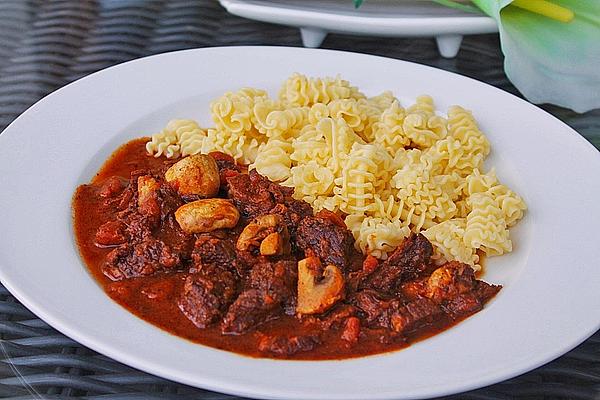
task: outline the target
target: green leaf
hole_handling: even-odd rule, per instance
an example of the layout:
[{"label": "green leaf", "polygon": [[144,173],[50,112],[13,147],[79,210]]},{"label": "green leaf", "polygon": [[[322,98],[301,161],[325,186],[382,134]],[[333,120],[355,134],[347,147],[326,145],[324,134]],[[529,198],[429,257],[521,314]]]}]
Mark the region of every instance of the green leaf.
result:
[{"label": "green leaf", "polygon": [[510,5],[513,0],[472,0],[476,5],[498,22],[502,50],[505,56],[505,71],[508,77],[527,99],[535,103],[551,103],[570,108],[578,112],[583,112],[600,107],[600,1],[560,0],[550,0],[555,4],[571,10],[575,15],[571,22],[562,22]]},{"label": "green leaf", "polygon": [[457,2],[452,0],[432,0],[432,1],[441,5],[456,9],[467,12],[474,13],[481,13],[480,9],[470,4],[466,4]]},{"label": "green leaf", "polygon": [[354,2],[354,6],[355,8],[359,8],[362,4],[364,0],[353,0]]}]

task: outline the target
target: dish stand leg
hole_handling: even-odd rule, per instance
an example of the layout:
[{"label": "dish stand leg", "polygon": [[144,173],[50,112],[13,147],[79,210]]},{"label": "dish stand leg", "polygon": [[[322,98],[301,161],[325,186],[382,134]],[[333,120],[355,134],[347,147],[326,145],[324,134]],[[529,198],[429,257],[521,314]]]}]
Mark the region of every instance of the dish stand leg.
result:
[{"label": "dish stand leg", "polygon": [[303,27],[305,28],[300,28],[301,36],[304,47],[313,48],[319,47],[327,35],[327,32],[321,29],[315,28],[309,28]]},{"label": "dish stand leg", "polygon": [[439,52],[445,58],[454,58],[457,54],[460,48],[463,37],[462,35],[439,35],[441,36],[436,36],[436,40]]}]

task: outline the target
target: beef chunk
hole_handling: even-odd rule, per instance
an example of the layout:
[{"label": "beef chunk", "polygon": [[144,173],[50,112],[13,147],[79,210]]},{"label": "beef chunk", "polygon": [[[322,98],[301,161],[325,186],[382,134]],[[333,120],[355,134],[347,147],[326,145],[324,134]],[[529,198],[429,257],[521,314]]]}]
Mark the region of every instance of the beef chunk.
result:
[{"label": "beef chunk", "polygon": [[136,213],[132,213],[119,217],[119,220],[123,222],[126,226],[125,231],[131,242],[137,243],[148,239],[152,238],[152,234],[153,222],[144,216]]},{"label": "beef chunk", "polygon": [[398,333],[404,334],[414,330],[430,323],[438,316],[442,313],[440,306],[427,298],[418,298],[405,304],[401,300],[396,298],[389,300],[381,299],[375,291],[371,290],[365,290],[360,292],[355,296],[354,301],[355,305],[364,313],[366,322],[372,326],[377,326],[393,330]]},{"label": "beef chunk", "polygon": [[227,185],[227,178],[234,176],[241,172],[233,157],[221,152],[210,152],[208,155],[212,157],[216,162],[219,172],[220,177],[221,189],[222,190],[226,189]]},{"label": "beef chunk", "polygon": [[350,317],[345,321],[344,328],[341,335],[342,340],[346,341],[348,345],[353,345],[357,343],[360,337],[360,322],[359,318],[355,317]]},{"label": "beef chunk", "polygon": [[369,326],[379,326],[389,328],[390,324],[390,309],[398,309],[401,305],[400,300],[390,300],[382,299],[376,291],[370,289],[366,289],[357,293],[351,300],[351,301],[359,310],[363,315],[364,319]]},{"label": "beef chunk", "polygon": [[185,316],[195,325],[200,328],[204,328],[219,319],[233,301],[237,293],[237,276],[230,271],[210,265],[204,268],[198,273],[192,274],[187,277],[183,288],[183,292],[178,302],[178,306]]},{"label": "beef chunk", "polygon": [[117,206],[115,207],[120,211],[116,214],[122,216],[128,214],[132,212],[137,211],[137,205],[134,200],[137,195],[137,188],[135,183],[132,184],[130,180],[130,182],[123,191],[119,195],[114,198],[110,198],[110,197],[105,200],[105,205]]},{"label": "beef chunk", "polygon": [[252,269],[248,281],[248,286],[254,288],[270,292],[274,295],[284,300],[288,300],[291,294],[296,293],[297,277],[297,263],[292,261],[279,261],[275,263],[264,262],[257,265]]},{"label": "beef chunk", "polygon": [[472,314],[482,309],[484,304],[499,291],[501,287],[492,285],[476,280],[473,269],[469,265],[453,261],[445,264],[434,271],[429,278],[409,282],[402,284],[401,291],[405,296],[412,299],[427,298],[440,305],[446,314],[454,319]]},{"label": "beef chunk", "polygon": [[275,318],[285,312],[293,314],[297,277],[297,267],[295,262],[285,261],[274,263],[265,262],[255,265],[250,273],[246,287],[229,309],[222,325],[222,333],[227,334],[241,334],[268,320]]},{"label": "beef chunk", "polygon": [[194,235],[188,234],[184,232],[176,221],[173,214],[168,215],[162,223],[160,231],[156,232],[157,237],[173,250],[173,251],[178,253],[183,260],[187,261],[191,259],[192,253],[194,247],[195,239]]},{"label": "beef chunk", "polygon": [[460,294],[444,302],[442,306],[443,310],[453,318],[456,318],[469,315],[479,311],[483,308],[483,304],[473,292],[469,292]]},{"label": "beef chunk", "polygon": [[295,244],[296,232],[302,219],[313,214],[311,206],[306,202],[297,200],[292,197],[293,193],[293,188],[285,187],[270,181],[266,178],[258,174],[255,170],[251,170],[248,174],[236,174],[226,177],[228,189],[228,197],[231,198],[243,217],[249,220],[265,214],[274,214],[282,216],[291,239],[292,250],[296,250]]},{"label": "beef chunk", "polygon": [[158,192],[158,197],[160,204],[161,215],[160,218],[163,223],[169,218],[174,219],[174,212],[185,203],[177,192],[171,185],[167,184],[162,180],[160,180],[160,186]]},{"label": "beef chunk", "polygon": [[304,218],[313,215],[312,207],[307,202],[291,199],[286,199],[286,204],[278,204],[268,213],[281,215],[287,228],[290,238],[290,242],[293,251],[297,251],[296,244],[297,230],[300,223]]},{"label": "beef chunk", "polygon": [[262,335],[259,342],[258,347],[259,351],[273,354],[279,356],[285,357],[290,356],[299,352],[309,351],[315,348],[321,341],[317,335],[281,336]]},{"label": "beef chunk", "polygon": [[127,223],[129,219],[137,217],[145,217],[151,229],[154,230],[169,220],[174,220],[174,213],[184,202],[175,190],[170,185],[165,183],[162,177],[149,174],[145,171],[133,171],[127,187],[118,198],[119,204],[118,208],[123,211],[118,213],[120,219]]},{"label": "beef chunk", "polygon": [[100,226],[97,231],[95,237],[95,241],[97,245],[102,246],[113,246],[117,245],[122,244],[127,240],[127,236],[125,231],[126,227],[122,222],[118,221],[109,221]]},{"label": "beef chunk", "polygon": [[476,281],[473,269],[469,265],[454,261],[452,261],[441,266],[432,273],[427,282],[427,291],[426,296],[436,302],[440,302],[452,299],[461,294],[473,291],[475,289]]},{"label": "beef chunk", "polygon": [[362,284],[379,266],[379,261],[374,257],[370,255],[367,255],[363,262],[360,269],[349,273],[346,282],[347,287],[352,291],[356,291]]},{"label": "beef chunk", "polygon": [[[178,254],[184,260],[189,260],[194,242],[194,237],[183,232],[174,217],[174,211],[183,204],[177,193],[168,185],[164,184],[160,178],[149,175],[143,171],[135,171],[144,175],[138,176],[133,172],[128,186],[119,197],[119,210],[116,223],[120,226],[119,230],[113,229],[114,237],[121,236],[125,238],[121,243],[127,241],[131,244],[138,244],[145,241],[159,240],[173,252]],[[102,239],[108,240],[111,233],[110,229],[118,226],[105,224],[101,233],[99,228],[98,235],[103,235]]]},{"label": "beef chunk", "polygon": [[428,289],[428,278],[423,278],[425,279],[420,279],[403,283],[400,286],[399,292],[406,298],[413,300],[420,297],[427,297]]},{"label": "beef chunk", "polygon": [[445,264],[436,269],[429,277],[403,283],[400,287],[400,292],[406,297],[412,299],[419,297],[427,297],[438,303],[451,300],[460,295],[467,293],[473,293],[477,299],[484,303],[491,299],[501,288],[501,286],[488,284],[484,281],[476,280],[473,269],[468,265],[456,261],[452,261]]},{"label": "beef chunk", "polygon": [[200,271],[204,266],[211,265],[217,266],[224,270],[236,270],[236,257],[235,250],[231,242],[224,239],[222,239],[210,234],[207,234],[199,236],[194,245],[194,249],[192,253],[192,257],[193,265],[190,270],[191,273]]},{"label": "beef chunk", "polygon": [[326,265],[331,264],[335,265],[345,270],[349,264],[354,242],[352,235],[347,229],[338,225],[329,218],[315,216],[304,218],[301,222],[298,228],[296,241],[298,247],[304,251],[306,257],[315,256],[322,260]]},{"label": "beef chunk", "polygon": [[420,298],[412,301],[392,312],[390,320],[392,329],[397,332],[402,333],[406,333],[433,322],[442,312],[439,306],[427,298]]},{"label": "beef chunk", "polygon": [[475,289],[477,297],[484,303],[488,302],[490,300],[501,290],[502,286],[500,285],[491,285],[483,281],[479,280],[475,284]]},{"label": "beef chunk", "polygon": [[252,170],[247,174],[240,174],[226,178],[228,185],[228,191],[229,197],[233,200],[236,207],[245,218],[251,219],[261,215],[266,214],[277,204],[285,204],[286,198],[291,198],[294,189],[281,186],[270,181],[256,172],[256,170]]},{"label": "beef chunk", "polygon": [[115,197],[121,193],[125,186],[124,182],[117,176],[111,176],[104,181],[101,186],[98,193],[101,197],[106,198]]},{"label": "beef chunk", "polygon": [[254,254],[250,251],[244,251],[236,249],[236,255],[235,266],[240,276],[246,276],[253,268],[256,265],[267,261],[265,257],[258,255]]},{"label": "beef chunk", "polygon": [[274,298],[267,292],[259,289],[250,288],[242,292],[229,309],[224,319],[222,326],[222,334],[242,334],[250,330],[256,326],[274,318],[282,313],[282,307],[281,302]]},{"label": "beef chunk", "polygon": [[324,316],[319,320],[321,326],[325,329],[337,329],[341,327],[348,319],[357,315],[358,310],[355,306],[348,304],[341,303],[337,305]]},{"label": "beef chunk", "polygon": [[224,170],[228,169],[229,170],[240,172],[240,170],[236,163],[234,158],[229,155],[218,151],[208,153],[209,157],[210,156],[214,159],[218,166],[219,170]]},{"label": "beef chunk", "polygon": [[[444,294],[452,293],[452,296],[445,296],[442,305],[445,312],[454,318],[464,317],[475,313],[481,310],[484,304],[497,294],[502,287],[498,285],[490,285],[483,281],[476,280],[472,283],[472,287],[467,291],[464,290],[466,285],[462,283],[463,290],[461,291],[459,287],[451,291],[445,291]],[[460,286],[460,283],[453,286]],[[468,271],[467,275],[471,275]],[[461,278],[464,280],[464,276]]]},{"label": "beef chunk", "polygon": [[115,281],[129,278],[152,275],[158,272],[172,270],[176,268],[181,263],[179,255],[161,241],[147,237],[145,240],[135,244],[128,243],[121,245],[113,250],[107,255],[105,263],[102,269],[103,273],[109,278]]},{"label": "beef chunk", "polygon": [[403,281],[417,278],[427,269],[433,250],[431,243],[421,234],[413,234],[405,239],[402,243],[388,258],[381,266],[372,273],[363,286],[377,289],[389,293],[393,293],[398,285]]}]

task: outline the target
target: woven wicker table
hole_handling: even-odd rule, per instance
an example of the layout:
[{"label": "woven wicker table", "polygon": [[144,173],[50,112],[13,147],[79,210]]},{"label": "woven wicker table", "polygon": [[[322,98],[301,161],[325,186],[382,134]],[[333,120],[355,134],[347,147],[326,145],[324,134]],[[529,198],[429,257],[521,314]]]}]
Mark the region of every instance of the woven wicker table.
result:
[{"label": "woven wicker table", "polygon": [[[112,65],[151,54],[196,47],[238,45],[302,45],[297,29],[259,23],[228,15],[215,0],[165,1],[135,0],[63,1],[24,0],[2,0],[0,4],[0,131],[25,109],[50,92],[80,77]],[[54,330],[15,300],[5,288],[0,285],[0,397],[15,399],[216,399],[232,397],[185,386],[132,369],[86,348]],[[440,58],[434,39],[385,39],[330,35],[321,47],[375,54],[417,62],[460,73],[485,82],[517,95],[518,91],[509,83],[502,69],[503,60],[497,35],[467,36],[456,59]],[[451,398],[494,399],[558,399],[600,399],[600,331],[571,352],[543,367],[514,379]],[[600,110],[579,114],[554,106],[542,107],[567,123],[600,148]]]}]

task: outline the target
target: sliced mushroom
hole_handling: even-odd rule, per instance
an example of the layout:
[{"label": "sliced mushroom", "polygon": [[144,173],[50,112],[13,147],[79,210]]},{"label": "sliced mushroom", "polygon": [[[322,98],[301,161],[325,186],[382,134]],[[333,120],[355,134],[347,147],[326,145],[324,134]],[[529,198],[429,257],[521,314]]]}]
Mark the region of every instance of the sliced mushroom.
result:
[{"label": "sliced mushroom", "polygon": [[215,198],[216,199],[204,199],[191,202],[184,205],[178,208],[175,213],[175,217],[182,230],[188,234],[197,233],[205,233],[224,228],[232,228],[236,226],[239,220],[239,213],[235,206],[228,200]]},{"label": "sliced mushroom", "polygon": [[273,232],[266,236],[261,243],[259,249],[261,255],[269,256],[272,255],[280,255],[283,251],[284,245],[282,235],[277,232]]},{"label": "sliced mushroom", "polygon": [[343,297],[344,291],[344,279],[342,273],[339,268],[334,265],[329,265],[323,270],[320,261],[317,257],[308,257],[298,262],[298,300],[296,310],[297,314],[312,314],[321,313],[327,310]]},{"label": "sliced mushroom", "polygon": [[168,169],[165,174],[165,178],[178,192],[182,196],[196,195],[205,198],[210,198],[216,196],[219,190],[220,182],[219,170],[216,161],[210,156],[202,154],[195,154],[187,157],[177,162]]},{"label": "sliced mushroom", "polygon": [[246,226],[238,238],[236,245],[237,250],[247,251],[254,247],[258,247],[261,255],[279,255],[290,252],[289,235],[287,228],[281,216],[276,214],[269,214],[258,217]]}]

